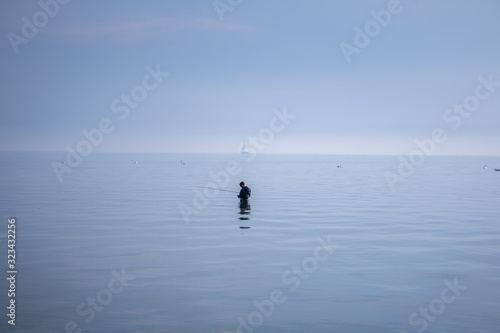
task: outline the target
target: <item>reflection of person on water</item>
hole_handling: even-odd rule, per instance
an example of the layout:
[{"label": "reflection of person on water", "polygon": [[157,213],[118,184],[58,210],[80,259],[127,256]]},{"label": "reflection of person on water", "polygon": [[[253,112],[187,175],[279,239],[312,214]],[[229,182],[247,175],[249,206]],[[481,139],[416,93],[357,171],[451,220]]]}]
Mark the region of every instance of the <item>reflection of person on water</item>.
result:
[{"label": "reflection of person on water", "polygon": [[240,198],[240,202],[239,207],[242,211],[239,213],[244,213],[246,209],[247,210],[250,210],[249,199],[251,195],[251,189],[242,181],[240,184],[241,189],[239,195],[238,193],[238,198]]}]

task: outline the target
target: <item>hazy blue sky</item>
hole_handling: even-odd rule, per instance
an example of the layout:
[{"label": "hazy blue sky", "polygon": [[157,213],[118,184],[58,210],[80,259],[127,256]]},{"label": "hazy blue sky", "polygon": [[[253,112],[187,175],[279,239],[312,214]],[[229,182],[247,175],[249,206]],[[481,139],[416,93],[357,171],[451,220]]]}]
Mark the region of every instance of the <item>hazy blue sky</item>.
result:
[{"label": "hazy blue sky", "polygon": [[[53,1],[1,0],[0,5],[1,60],[0,69],[0,150],[64,151],[67,146],[75,148],[85,137],[81,131],[96,129],[103,118],[110,118],[115,129],[105,135],[94,151],[195,152],[236,152],[247,137],[256,135],[269,125],[274,109],[286,109],[297,117],[266,146],[265,153],[362,153],[407,154],[416,148],[414,141],[430,138],[433,129],[442,128],[449,139],[437,145],[437,154],[481,154],[500,155],[500,84],[480,87],[480,78],[500,83],[500,0],[401,0],[397,6],[397,0],[319,0],[315,1],[221,0],[233,10],[225,12],[221,21],[212,0],[142,1],[72,0],[56,9]],[[125,117],[123,112],[113,112],[112,103],[118,98],[115,108],[126,105],[118,100],[142,83],[148,68],[170,73]],[[371,41],[347,60],[340,47],[342,42],[355,46],[356,27],[370,29]],[[474,110],[465,117],[446,110],[467,100]],[[379,18],[383,24],[377,23],[371,11],[387,10],[388,6],[394,10],[389,23],[383,13]],[[36,20],[40,26],[35,34],[28,26]],[[52,16],[42,13],[44,3]],[[151,87],[156,84],[152,78],[146,82]],[[481,99],[473,97],[479,88]]]}]

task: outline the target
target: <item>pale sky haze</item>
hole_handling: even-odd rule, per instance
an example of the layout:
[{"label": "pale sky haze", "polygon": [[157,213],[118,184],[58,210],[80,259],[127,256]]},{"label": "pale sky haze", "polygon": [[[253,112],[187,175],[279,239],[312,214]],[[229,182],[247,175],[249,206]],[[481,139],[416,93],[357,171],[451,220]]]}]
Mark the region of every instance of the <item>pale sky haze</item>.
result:
[{"label": "pale sky haze", "polygon": [[[75,148],[85,137],[82,131],[96,129],[104,118],[111,120],[114,128],[93,149],[100,152],[199,152],[238,153],[242,142],[268,128],[276,110],[286,110],[296,117],[265,146],[264,153],[372,154],[408,154],[417,147],[414,140],[430,139],[435,128],[443,129],[448,139],[436,145],[435,154],[472,155],[500,155],[500,68],[499,64],[500,2],[493,0],[467,1],[463,0],[269,1],[221,1],[226,7],[221,20],[211,0],[169,1],[152,0],[144,1],[56,1],[0,0],[0,52],[2,59],[0,66],[0,151],[46,151],[63,152],[68,145]],[[355,52],[346,57],[341,45],[350,45]],[[26,21],[37,29],[36,33],[26,27]],[[136,94],[127,104],[123,96]],[[162,74],[151,75],[157,68]]]}]

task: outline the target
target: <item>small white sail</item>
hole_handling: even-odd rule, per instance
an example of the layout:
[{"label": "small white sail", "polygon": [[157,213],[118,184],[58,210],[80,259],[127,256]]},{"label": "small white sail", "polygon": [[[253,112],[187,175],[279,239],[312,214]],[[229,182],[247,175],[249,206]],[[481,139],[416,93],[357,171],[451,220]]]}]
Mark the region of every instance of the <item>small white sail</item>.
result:
[{"label": "small white sail", "polygon": [[244,142],[242,147],[241,154],[249,154],[248,150],[247,152],[246,149],[246,142]]}]

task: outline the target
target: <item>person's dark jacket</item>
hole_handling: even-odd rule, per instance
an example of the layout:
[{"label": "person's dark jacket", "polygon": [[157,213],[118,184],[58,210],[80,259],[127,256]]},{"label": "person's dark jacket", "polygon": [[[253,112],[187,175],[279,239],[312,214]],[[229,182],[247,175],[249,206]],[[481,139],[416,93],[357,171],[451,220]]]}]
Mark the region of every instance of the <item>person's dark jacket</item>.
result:
[{"label": "person's dark jacket", "polygon": [[238,198],[242,199],[246,199],[250,198],[251,194],[251,190],[248,186],[244,186],[243,189],[242,187],[238,196]]}]

